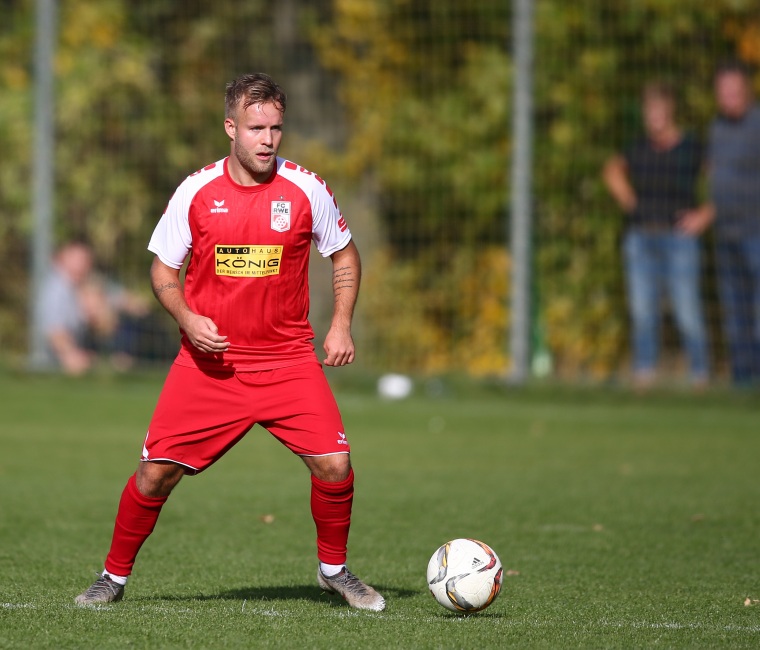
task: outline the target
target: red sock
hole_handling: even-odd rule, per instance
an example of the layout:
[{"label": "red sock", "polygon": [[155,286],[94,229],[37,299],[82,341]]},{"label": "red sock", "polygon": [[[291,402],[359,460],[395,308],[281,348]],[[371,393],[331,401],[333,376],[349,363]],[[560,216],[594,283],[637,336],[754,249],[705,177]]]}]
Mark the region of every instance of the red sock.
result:
[{"label": "red sock", "polygon": [[347,543],[349,532],[352,506],[354,475],[352,469],[348,478],[340,482],[327,482],[312,476],[311,505],[312,515],[316,525],[317,537],[318,559],[322,562],[329,564],[345,564],[347,554]]},{"label": "red sock", "polygon": [[121,497],[115,523],[111,547],[105,562],[105,568],[107,572],[119,576],[130,576],[137,555],[144,542],[153,531],[161,510],[168,497],[148,497],[140,493],[136,485],[136,474],[129,479]]}]

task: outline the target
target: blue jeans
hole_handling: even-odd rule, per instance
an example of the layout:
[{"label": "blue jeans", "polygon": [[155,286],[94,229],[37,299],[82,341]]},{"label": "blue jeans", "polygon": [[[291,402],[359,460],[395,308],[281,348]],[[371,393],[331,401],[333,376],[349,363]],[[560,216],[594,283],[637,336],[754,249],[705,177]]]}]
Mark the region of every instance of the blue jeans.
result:
[{"label": "blue jeans", "polygon": [[718,237],[716,241],[716,253],[719,291],[723,315],[723,329],[728,349],[732,378],[736,384],[745,385],[760,381],[760,236],[741,239],[725,239]]},{"label": "blue jeans", "polygon": [[667,290],[677,326],[688,358],[691,378],[697,380],[707,378],[709,370],[707,336],[700,294],[700,244],[697,238],[674,233],[653,233],[632,229],[625,236],[623,247],[627,278],[629,307],[632,321],[632,334],[634,371],[638,373],[655,372],[660,344],[661,312],[660,307],[663,288]]}]

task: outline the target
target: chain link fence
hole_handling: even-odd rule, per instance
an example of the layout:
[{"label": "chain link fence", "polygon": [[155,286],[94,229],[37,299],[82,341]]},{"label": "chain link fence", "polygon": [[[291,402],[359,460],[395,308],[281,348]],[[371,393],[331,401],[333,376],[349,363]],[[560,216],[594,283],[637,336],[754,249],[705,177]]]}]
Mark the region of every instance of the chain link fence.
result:
[{"label": "chain link fence", "polygon": [[[363,256],[366,273],[356,321],[360,365],[369,371],[507,377],[513,365],[510,352],[512,258],[511,223],[515,72],[512,4],[508,2],[437,0],[296,0],[201,3],[60,0],[57,5],[54,51],[54,140],[44,149],[54,164],[53,243],[83,238],[92,246],[99,273],[150,302],[147,241],[172,192],[185,176],[228,153],[228,141],[222,129],[224,85],[240,72],[269,71],[288,92],[287,131],[281,154],[320,174],[335,191]],[[648,0],[643,2],[536,0],[532,4],[532,180],[530,190],[530,313],[517,315],[529,322],[530,373],[573,381],[629,380],[636,366],[623,245],[631,223],[605,185],[605,165],[618,154],[625,158],[643,134],[642,91],[647,82],[662,81],[674,89],[677,126],[703,145],[716,110],[712,78],[717,65],[728,58],[760,64],[760,14],[750,0]],[[0,343],[6,363],[19,363],[28,355],[30,276],[34,237],[33,188],[35,2],[4,1],[0,32],[0,251],[5,267],[0,279]],[[700,236],[699,297],[704,315],[711,381],[726,381],[729,373],[714,253],[714,231]],[[667,382],[688,375],[688,351],[665,291],[654,299],[661,345],[654,370]],[[177,345],[174,326],[154,307],[136,352],[141,361],[170,358]],[[328,268],[312,261],[312,320],[319,337],[324,332],[331,305]],[[695,179],[695,203],[708,199],[704,171]]]}]

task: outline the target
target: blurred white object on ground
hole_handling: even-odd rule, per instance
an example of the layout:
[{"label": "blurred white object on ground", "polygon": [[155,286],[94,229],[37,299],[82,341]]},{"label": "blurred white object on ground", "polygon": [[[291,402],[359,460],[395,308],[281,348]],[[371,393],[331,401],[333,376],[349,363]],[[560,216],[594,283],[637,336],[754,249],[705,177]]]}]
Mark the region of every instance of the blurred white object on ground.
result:
[{"label": "blurred white object on ground", "polygon": [[411,394],[413,387],[413,383],[410,377],[400,374],[389,373],[384,375],[379,378],[377,386],[378,393],[382,398],[389,399],[403,399],[407,397]]}]

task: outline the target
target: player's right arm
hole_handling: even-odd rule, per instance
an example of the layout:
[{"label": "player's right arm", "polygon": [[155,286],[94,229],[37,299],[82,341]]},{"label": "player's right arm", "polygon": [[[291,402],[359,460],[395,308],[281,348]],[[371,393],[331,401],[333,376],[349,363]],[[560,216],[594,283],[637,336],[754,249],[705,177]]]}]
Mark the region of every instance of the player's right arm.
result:
[{"label": "player's right arm", "polygon": [[150,270],[151,283],[154,294],[161,304],[175,320],[183,331],[192,345],[199,350],[208,353],[216,353],[226,351],[229,346],[225,336],[219,335],[217,326],[210,318],[197,314],[191,310],[185,299],[183,288],[179,278],[180,270],[166,265],[156,255]]}]

